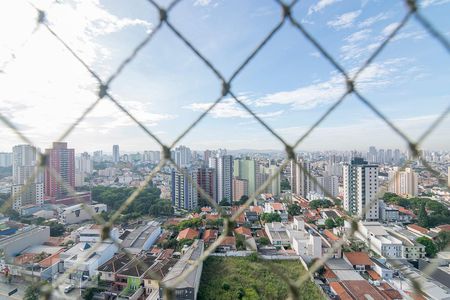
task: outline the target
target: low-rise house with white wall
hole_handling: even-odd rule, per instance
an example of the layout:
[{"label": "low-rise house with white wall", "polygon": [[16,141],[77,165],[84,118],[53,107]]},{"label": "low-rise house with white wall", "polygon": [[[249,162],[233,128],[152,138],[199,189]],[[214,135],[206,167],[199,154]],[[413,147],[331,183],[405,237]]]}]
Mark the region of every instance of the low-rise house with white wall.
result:
[{"label": "low-rise house with white wall", "polygon": [[311,233],[306,230],[304,220],[297,216],[293,218],[293,222],[288,225],[286,229],[286,232],[290,240],[291,245],[298,255],[309,258],[309,259],[322,257],[322,242],[321,237],[317,234]]},{"label": "low-rise house with white wall", "polygon": [[366,243],[369,248],[377,254],[386,258],[402,258],[402,242],[398,239],[390,235],[385,229],[379,222],[368,222],[358,221],[358,231],[355,232],[355,236]]}]

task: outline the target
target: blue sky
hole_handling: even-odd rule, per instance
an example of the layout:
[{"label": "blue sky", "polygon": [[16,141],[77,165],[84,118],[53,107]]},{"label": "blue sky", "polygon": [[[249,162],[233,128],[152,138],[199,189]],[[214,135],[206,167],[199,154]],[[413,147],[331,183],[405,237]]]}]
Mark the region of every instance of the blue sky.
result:
[{"label": "blue sky", "polygon": [[[0,84],[5,88],[0,95],[0,111],[9,117],[21,130],[41,147],[46,147],[95,100],[96,81],[42,27],[28,39],[34,27],[34,11],[28,4],[10,0],[0,3],[1,25],[0,62],[9,60],[12,52],[16,55],[0,75]],[[342,77],[288,21],[273,38],[233,81],[231,90],[291,144],[340,97],[345,86]],[[221,94],[221,83],[209,69],[164,25],[153,39],[111,85],[111,93],[165,143],[170,143]],[[417,138],[450,103],[450,56],[413,18],[397,37],[362,75],[356,84],[367,98],[413,139]],[[158,23],[158,12],[146,1],[70,1],[60,4],[49,1],[34,1],[35,5],[48,12],[48,19],[51,26],[102,78],[106,78],[133,49]],[[227,79],[279,21],[281,17],[280,7],[273,1],[185,0],[178,4],[170,14],[170,21]],[[294,16],[347,71],[354,72],[369,56],[406,13],[403,1],[357,1],[322,0],[318,1],[300,1],[293,9]],[[299,150],[350,149],[363,150],[370,146],[404,148],[405,143],[354,96],[350,97],[300,145]],[[221,104],[180,142],[194,149],[227,148],[282,149],[282,145],[227,96]],[[112,144],[119,143],[124,151],[156,149],[157,145],[109,101],[105,99],[66,140],[79,151],[110,150]],[[426,0],[421,2],[422,11],[448,39],[450,35],[450,0]],[[450,121],[448,117],[425,143],[423,148],[450,150]],[[6,151],[19,140],[1,124],[4,138],[0,143],[0,150]],[[169,1],[158,1],[164,6]]]}]

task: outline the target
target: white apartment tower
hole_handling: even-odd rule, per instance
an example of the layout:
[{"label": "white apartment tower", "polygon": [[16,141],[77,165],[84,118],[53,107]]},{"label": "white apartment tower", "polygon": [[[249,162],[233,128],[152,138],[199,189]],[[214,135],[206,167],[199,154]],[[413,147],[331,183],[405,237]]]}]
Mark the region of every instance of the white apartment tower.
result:
[{"label": "white apartment tower", "polygon": [[13,147],[13,165],[12,169],[13,173],[13,181],[11,191],[14,200],[13,203],[13,209],[18,210],[23,206],[28,205],[42,205],[44,201],[44,183],[43,172],[38,170],[37,161],[37,149],[29,145],[18,145]]},{"label": "white apartment tower", "polygon": [[406,197],[414,197],[418,195],[418,178],[416,173],[410,168],[406,168],[402,172],[399,167],[394,167],[388,174],[389,184],[388,191],[395,194]]},{"label": "white apartment tower", "polygon": [[191,149],[185,146],[181,145],[180,146],[174,149],[171,154],[172,158],[179,167],[186,167],[190,165],[192,161],[192,154]]},{"label": "white apartment tower", "polygon": [[311,182],[308,174],[310,171],[310,163],[302,160],[303,159],[297,159],[297,164],[293,161],[291,161],[291,189],[292,193],[306,198],[311,189]]},{"label": "white apartment tower", "polygon": [[344,207],[350,214],[355,215],[367,220],[378,220],[379,216],[379,205],[377,196],[378,190],[378,165],[369,164],[361,158],[354,158],[350,164],[345,164],[343,168]]},{"label": "white apartment tower", "polygon": [[230,155],[223,155],[217,159],[217,193],[219,202],[225,199],[231,203],[233,196],[233,188],[232,190],[233,182],[232,183],[233,175],[233,157]]}]

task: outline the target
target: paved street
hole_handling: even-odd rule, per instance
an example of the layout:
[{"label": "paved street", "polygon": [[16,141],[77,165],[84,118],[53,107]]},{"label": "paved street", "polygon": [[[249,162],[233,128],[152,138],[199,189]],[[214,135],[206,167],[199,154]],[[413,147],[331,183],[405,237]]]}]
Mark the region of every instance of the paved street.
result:
[{"label": "paved street", "polygon": [[[4,282],[4,278],[1,278],[0,285],[0,300],[7,299],[23,299],[25,288],[26,290],[26,285],[25,285],[21,283],[14,283],[8,284]],[[8,292],[16,288],[17,288],[18,292],[11,296],[8,296]]]}]

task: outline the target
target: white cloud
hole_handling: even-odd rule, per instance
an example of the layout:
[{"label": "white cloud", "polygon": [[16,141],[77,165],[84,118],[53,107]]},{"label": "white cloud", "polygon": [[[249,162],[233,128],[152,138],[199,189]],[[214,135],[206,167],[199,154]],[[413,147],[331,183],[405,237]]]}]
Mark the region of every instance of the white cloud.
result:
[{"label": "white cloud", "polygon": [[358,11],[354,11],[343,14],[339,16],[333,20],[327,22],[327,25],[338,30],[340,29],[352,27],[356,18],[360,15],[362,11],[360,10],[356,10]]},{"label": "white cloud", "polygon": [[[233,99],[224,99],[211,110],[209,114],[214,118],[254,118],[243,108]],[[202,112],[206,111],[213,103],[211,102],[204,103],[193,103],[188,105],[184,107],[193,111]],[[255,112],[259,117],[264,118],[274,118],[279,116],[283,114],[284,110],[279,110],[277,111],[269,112],[265,113],[259,112]],[[250,103],[246,103],[247,105]]]},{"label": "white cloud", "polygon": [[[0,112],[7,115],[25,134],[40,144],[47,144],[58,137],[71,123],[75,121],[88,106],[96,100],[97,83],[78,61],[42,26],[31,36],[36,20],[36,12],[30,5],[21,3],[21,1],[10,0],[0,2],[0,48],[15,52],[16,59],[8,65],[3,74],[0,73],[1,98]],[[99,37],[114,33],[129,27],[138,27],[148,31],[152,25],[144,20],[118,17],[105,10],[98,1],[84,1],[78,0],[70,4],[56,3],[46,8],[48,21],[52,29],[62,37],[88,65],[100,67],[109,51],[97,42]],[[125,126],[130,123],[127,116],[120,112],[107,109],[103,111],[94,110],[88,126],[94,128]],[[148,126],[152,126],[161,121],[173,118],[175,116],[150,112],[150,106],[133,102],[125,102],[125,106],[130,108],[133,113]],[[0,50],[0,63],[9,55],[1,56],[5,52]],[[21,48],[24,40],[28,42]],[[6,106],[7,102],[15,104]],[[82,127],[86,128],[87,122]]]},{"label": "white cloud", "polygon": [[450,0],[424,0],[420,2],[420,6],[425,7],[437,5],[440,5],[450,3]]},{"label": "white cloud", "polygon": [[397,22],[392,22],[394,23],[391,23],[385,27],[382,31],[382,35],[386,37],[387,36],[391,34],[399,25],[401,23]]},{"label": "white cloud", "polygon": [[308,11],[308,15],[318,12],[331,5],[340,1],[342,0],[321,0],[316,3],[316,4],[309,7]]},{"label": "white cloud", "polygon": [[360,22],[358,25],[359,28],[364,28],[372,26],[374,24],[387,19],[390,17],[390,13],[388,12],[383,12],[371,17],[370,17],[365,20]]},{"label": "white cloud", "polygon": [[[362,119],[353,121],[346,125],[326,125],[327,121],[313,131],[304,141],[299,147],[304,150],[349,150],[349,147],[359,150],[366,150],[369,145],[377,145],[378,147],[397,148],[406,148],[406,142],[393,131],[380,119],[374,116],[366,115]],[[396,118],[390,120],[403,131],[413,140],[417,140],[420,136],[431,124],[439,115],[430,115]],[[444,149],[448,148],[448,143],[445,138],[447,133],[450,128],[450,121],[444,121],[425,141],[423,147],[427,149]],[[275,130],[288,140],[295,140],[309,129],[308,125],[278,128]],[[351,141],[351,146],[347,143],[338,143],[335,141],[344,141]]]},{"label": "white cloud", "polygon": [[195,6],[205,6],[209,5],[212,1],[213,0],[195,0],[194,5]]},{"label": "white cloud", "polygon": [[[266,106],[275,104],[290,105],[292,109],[298,109],[302,110],[311,109],[337,100],[345,91],[345,83],[341,75],[332,75],[329,80],[302,87],[295,90],[280,92],[269,94],[254,101],[256,106]],[[356,85],[361,91],[366,91],[391,84],[391,80],[398,76],[400,66],[405,64],[405,59],[394,59],[388,60],[381,63],[373,63],[362,72],[359,76]],[[354,68],[349,72],[352,74],[358,69]]]},{"label": "white cloud", "polygon": [[369,29],[365,29],[355,32],[344,39],[349,43],[353,43],[368,39],[370,36],[371,30]]}]

